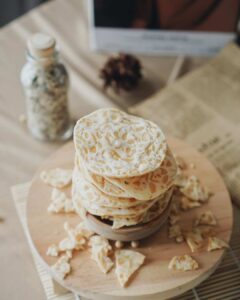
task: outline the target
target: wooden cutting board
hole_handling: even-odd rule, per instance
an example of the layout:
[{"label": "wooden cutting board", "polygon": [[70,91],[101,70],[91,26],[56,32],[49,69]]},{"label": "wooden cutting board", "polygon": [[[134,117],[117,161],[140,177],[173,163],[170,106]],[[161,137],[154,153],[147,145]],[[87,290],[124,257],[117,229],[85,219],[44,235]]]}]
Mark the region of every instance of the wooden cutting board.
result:
[{"label": "wooden cutting board", "polygon": [[[209,252],[202,250],[193,254],[185,243],[177,244],[167,236],[167,224],[155,234],[141,242],[137,250],[146,255],[146,262],[130,281],[128,287],[121,289],[114,272],[114,268],[108,275],[101,273],[96,264],[90,257],[90,252],[87,250],[74,254],[71,264],[73,270],[69,276],[63,281],[53,276],[64,287],[78,294],[91,299],[150,299],[167,299],[180,294],[194,287],[208,277],[216,268],[222,259],[224,250]],[[27,208],[27,219],[30,237],[34,247],[44,265],[51,273],[50,266],[56,262],[56,258],[46,256],[47,247],[53,243],[57,243],[66,236],[62,224],[67,220],[73,227],[81,220],[77,214],[60,214],[52,215],[46,212],[50,201],[51,187],[44,184],[39,178],[39,171],[57,167],[72,168],[74,159],[74,147],[72,142],[62,147],[43,164],[34,177],[28,197]],[[183,228],[190,228],[195,217],[200,213],[209,209],[213,211],[219,224],[216,228],[217,236],[229,242],[232,230],[233,219],[231,202],[228,192],[222,179],[216,170],[207,159],[190,146],[181,141],[171,138],[169,144],[174,154],[183,157],[188,164],[192,163],[197,167],[193,169],[189,168],[188,173],[197,175],[203,183],[214,193],[209,202],[201,207],[182,213],[180,224]],[[185,272],[168,271],[168,264],[172,257],[180,254],[189,254],[197,260],[200,266],[200,270]],[[66,193],[70,193],[70,188],[66,188]]]}]

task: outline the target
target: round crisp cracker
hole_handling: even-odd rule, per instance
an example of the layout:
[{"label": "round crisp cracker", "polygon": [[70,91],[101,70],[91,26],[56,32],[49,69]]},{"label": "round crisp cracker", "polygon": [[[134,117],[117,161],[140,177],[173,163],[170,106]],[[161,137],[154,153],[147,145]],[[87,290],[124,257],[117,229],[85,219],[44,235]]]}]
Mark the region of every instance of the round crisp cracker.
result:
[{"label": "round crisp cracker", "polygon": [[139,200],[148,200],[153,199],[163,194],[172,186],[177,173],[177,166],[174,158],[169,148],[167,148],[166,155],[160,167],[154,171],[144,175],[135,177],[123,178],[114,178],[108,177],[104,179],[122,190],[125,190],[125,192],[129,197],[133,197]]},{"label": "round crisp cracker", "polygon": [[122,178],[126,177],[139,176],[153,171],[159,167],[164,159],[166,153],[167,145],[165,137],[160,128],[155,124],[144,119],[129,115],[117,109],[110,108],[98,110],[80,119],[77,123],[74,129],[74,141],[76,150],[84,161],[85,166],[91,172],[103,176]]},{"label": "round crisp cracker", "polygon": [[153,199],[164,193],[172,186],[176,176],[177,170],[177,166],[174,158],[169,148],[167,149],[166,155],[160,167],[156,170],[147,174],[135,177],[123,178],[117,178],[105,177],[98,175],[92,173],[88,171],[84,165],[82,160],[78,159],[76,160],[76,164],[81,166],[83,172],[85,177],[99,189],[103,192],[111,196],[116,197],[130,198],[132,197],[137,199],[146,201],[147,200]]},{"label": "round crisp cracker", "polygon": [[154,205],[154,203],[145,203],[144,205],[127,208],[113,208],[104,206],[100,206],[96,204],[87,202],[86,199],[81,197],[81,195],[76,195],[75,198],[75,204],[83,206],[87,212],[97,216],[103,216],[101,217],[108,216],[112,217],[114,216],[118,216],[135,217],[139,215],[141,215],[151,207],[151,205]]},{"label": "round crisp cracker", "polygon": [[164,197],[155,203],[147,212],[144,217],[142,221],[142,223],[147,223],[153,220],[161,215],[166,208],[168,204],[171,199],[173,191],[173,188],[170,188],[166,193]]},{"label": "round crisp cracker", "polygon": [[144,201],[139,201],[133,198],[122,198],[112,197],[104,194],[100,191],[93,185],[85,179],[79,171],[75,169],[73,175],[73,180],[72,178],[73,185],[72,190],[73,192],[72,197],[75,206],[79,205],[84,207],[86,210],[92,214],[100,216],[113,216],[117,215],[132,216],[136,216],[142,214],[150,208],[158,199],[142,202]]},{"label": "round crisp cracker", "polygon": [[87,169],[84,165],[83,160],[81,160],[76,154],[75,164],[83,174],[83,175],[87,180],[93,184],[101,191],[106,194],[110,196],[116,197],[127,198],[132,198],[132,196],[118,186],[114,185],[104,177],[90,172]]},{"label": "round crisp cracker", "polygon": [[160,197],[158,201],[153,205],[143,214],[136,217],[115,216],[113,217],[107,218],[110,219],[113,223],[112,228],[117,229],[117,228],[121,228],[125,226],[131,226],[142,223],[147,223],[159,217],[163,212],[166,208],[171,198],[172,194],[172,189],[171,187],[164,195]]}]

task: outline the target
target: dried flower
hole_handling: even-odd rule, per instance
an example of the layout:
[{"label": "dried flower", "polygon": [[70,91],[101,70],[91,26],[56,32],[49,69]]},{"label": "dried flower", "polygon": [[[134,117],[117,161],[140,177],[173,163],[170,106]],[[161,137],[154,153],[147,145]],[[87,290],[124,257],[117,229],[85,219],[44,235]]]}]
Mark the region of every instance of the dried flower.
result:
[{"label": "dried flower", "polygon": [[100,78],[102,78],[104,82],[104,88],[112,87],[117,93],[121,90],[130,91],[137,86],[139,81],[142,77],[141,69],[142,69],[140,61],[132,55],[120,53],[119,55],[114,57],[110,57],[100,71]]}]

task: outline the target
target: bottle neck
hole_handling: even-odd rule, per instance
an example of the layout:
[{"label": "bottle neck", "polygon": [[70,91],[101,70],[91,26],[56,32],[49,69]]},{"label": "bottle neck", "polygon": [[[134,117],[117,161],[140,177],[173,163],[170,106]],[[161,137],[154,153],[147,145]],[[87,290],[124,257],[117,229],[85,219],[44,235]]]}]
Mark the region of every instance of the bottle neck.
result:
[{"label": "bottle neck", "polygon": [[26,56],[27,60],[29,63],[44,67],[55,64],[58,62],[59,62],[59,53],[56,49],[51,55],[44,57],[42,57],[32,56],[30,52],[27,50]]}]

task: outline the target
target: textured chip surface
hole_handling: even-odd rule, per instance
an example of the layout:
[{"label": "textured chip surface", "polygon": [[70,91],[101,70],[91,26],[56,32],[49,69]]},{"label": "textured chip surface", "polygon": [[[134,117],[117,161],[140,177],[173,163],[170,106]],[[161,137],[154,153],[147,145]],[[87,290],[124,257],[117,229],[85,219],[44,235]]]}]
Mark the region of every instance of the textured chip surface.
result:
[{"label": "textured chip surface", "polygon": [[174,256],[170,262],[169,265],[169,269],[173,270],[184,271],[188,271],[195,270],[199,268],[199,266],[196,260],[194,260],[191,256],[187,255],[182,255],[180,256]]},{"label": "textured chip surface", "polygon": [[92,183],[99,189],[106,194],[116,197],[134,198],[145,201],[148,200],[153,199],[164,193],[173,184],[177,171],[177,166],[175,162],[174,158],[169,148],[168,148],[164,159],[160,167],[154,171],[144,175],[125,178],[119,178],[105,177],[89,172],[81,159],[77,157],[75,164],[81,168],[84,175],[86,179]]},{"label": "textured chip surface", "polygon": [[83,207],[92,214],[100,216],[116,216],[120,215],[129,216],[136,216],[142,214],[150,208],[159,198],[144,202],[134,199],[112,197],[104,194],[100,191],[93,185],[84,178],[78,170],[76,177],[75,174],[76,170],[74,170],[72,194],[72,200],[76,208]]},{"label": "textured chip surface", "polygon": [[85,167],[83,162],[80,158],[76,156],[75,162],[75,166],[81,170],[85,178],[90,182],[96,186],[99,190],[108,195],[115,197],[131,198],[132,197],[128,192],[113,184],[105,177],[89,172],[86,167]]},{"label": "textured chip surface", "polygon": [[56,188],[53,188],[51,195],[51,202],[49,206],[48,207],[48,212],[55,213],[61,213],[63,212],[68,213],[73,212],[75,211],[73,205],[72,200],[67,197],[65,193],[60,190]]},{"label": "textured chip surface", "polygon": [[172,195],[172,189],[170,189],[167,193],[160,197],[160,199],[151,207],[143,214],[135,217],[115,216],[109,219],[113,221],[113,225],[112,228],[114,229],[121,228],[125,226],[132,226],[141,223],[147,223],[157,218],[161,215],[168,205]]},{"label": "textured chip surface", "polygon": [[91,237],[89,243],[91,247],[91,256],[93,260],[95,260],[99,267],[102,272],[106,274],[110,271],[114,264],[110,257],[108,256],[112,253],[112,248],[107,239],[103,237],[95,235],[96,236]]},{"label": "textured chip surface", "polygon": [[[142,205],[146,203],[142,201],[141,201],[134,198],[127,198],[115,197],[107,195],[102,192],[86,179],[81,171],[75,168],[74,173],[73,180],[73,184],[75,188],[76,193],[78,193],[81,197],[83,202],[86,201],[86,202],[102,206],[113,208],[127,208],[132,207],[138,205]],[[153,202],[152,201],[152,200],[148,201],[145,202]]]},{"label": "textured chip surface", "polygon": [[109,108],[98,110],[80,119],[77,123],[74,130],[74,141],[76,150],[83,159],[87,169],[91,172],[103,176],[116,177],[121,178],[126,177],[139,176],[155,170],[160,166],[165,156],[167,148],[166,138],[160,128],[155,124],[144,119],[129,115],[117,109]]},{"label": "textured chip surface", "polygon": [[125,191],[129,196],[141,200],[146,200],[153,199],[166,192],[173,183],[177,172],[177,166],[173,156],[169,148],[167,148],[166,155],[160,167],[154,171],[140,176],[135,177],[123,178],[112,178],[108,177],[106,180],[111,182],[114,185]]},{"label": "textured chip surface", "polygon": [[124,287],[125,286],[132,275],[132,274],[136,272],[144,262],[145,258],[146,257],[142,254],[138,252],[131,250],[119,250],[115,252],[116,262],[116,268],[115,272],[117,276],[119,282],[122,287]]},{"label": "textured chip surface", "polygon": [[196,219],[194,223],[195,226],[202,225],[209,225],[213,226],[217,225],[217,222],[215,217],[213,213],[211,213],[213,212],[209,210],[205,212],[203,212],[200,216],[199,215]]},{"label": "textured chip surface", "polygon": [[223,240],[216,237],[209,237],[208,240],[207,251],[210,251],[217,250],[225,248],[229,248],[229,245],[224,241]]},{"label": "textured chip surface", "polygon": [[70,169],[55,168],[57,169],[46,170],[41,172],[40,175],[41,180],[45,183],[57,188],[62,188],[70,184],[72,179],[72,170]]}]

